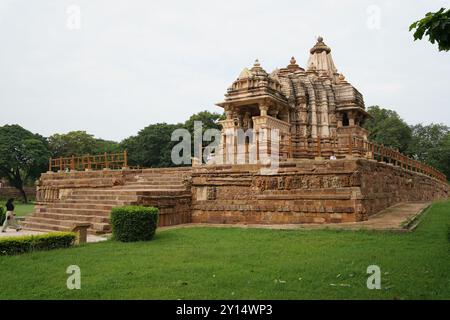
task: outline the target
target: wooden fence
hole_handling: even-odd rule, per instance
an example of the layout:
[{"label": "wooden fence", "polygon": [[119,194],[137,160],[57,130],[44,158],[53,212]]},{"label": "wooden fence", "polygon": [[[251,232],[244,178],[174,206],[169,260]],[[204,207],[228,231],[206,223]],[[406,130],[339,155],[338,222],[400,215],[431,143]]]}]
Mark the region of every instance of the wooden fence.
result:
[{"label": "wooden fence", "polygon": [[108,168],[111,169],[121,169],[128,166],[127,152],[125,151],[121,153],[117,153],[109,154],[105,153],[101,155],[91,155],[54,158],[49,158],[49,171],[69,171],[100,170]]}]

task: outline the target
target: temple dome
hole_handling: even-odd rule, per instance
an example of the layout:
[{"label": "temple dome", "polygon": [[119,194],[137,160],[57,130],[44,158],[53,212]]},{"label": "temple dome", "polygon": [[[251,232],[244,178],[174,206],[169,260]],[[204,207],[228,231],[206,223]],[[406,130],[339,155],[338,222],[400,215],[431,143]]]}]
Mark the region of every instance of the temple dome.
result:
[{"label": "temple dome", "polygon": [[238,77],[238,80],[246,79],[254,77],[263,78],[265,78],[269,76],[268,74],[261,66],[258,59],[256,59],[251,69],[245,68],[242,70]]},{"label": "temple dome", "polygon": [[244,79],[248,78],[252,76],[252,74],[248,68],[244,68],[241,72],[238,77],[238,79]]}]

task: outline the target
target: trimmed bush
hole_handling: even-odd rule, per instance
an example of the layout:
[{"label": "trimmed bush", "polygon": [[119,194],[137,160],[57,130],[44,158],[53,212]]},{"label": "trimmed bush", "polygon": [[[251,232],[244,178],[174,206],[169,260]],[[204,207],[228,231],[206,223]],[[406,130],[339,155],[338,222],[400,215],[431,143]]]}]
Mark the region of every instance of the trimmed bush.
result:
[{"label": "trimmed bush", "polygon": [[133,206],[114,207],[111,212],[110,221],[112,227],[113,237],[116,240],[124,242],[141,241],[147,241],[153,238],[158,225],[159,215],[159,210],[153,207]]},{"label": "trimmed bush", "polygon": [[52,249],[71,247],[74,243],[76,238],[76,234],[71,232],[53,232],[47,234],[26,236],[8,237],[0,238],[0,255],[13,255],[33,251],[51,250]]},{"label": "trimmed bush", "polygon": [[2,226],[4,222],[4,221],[6,218],[6,209],[2,206],[0,206],[0,226]]}]

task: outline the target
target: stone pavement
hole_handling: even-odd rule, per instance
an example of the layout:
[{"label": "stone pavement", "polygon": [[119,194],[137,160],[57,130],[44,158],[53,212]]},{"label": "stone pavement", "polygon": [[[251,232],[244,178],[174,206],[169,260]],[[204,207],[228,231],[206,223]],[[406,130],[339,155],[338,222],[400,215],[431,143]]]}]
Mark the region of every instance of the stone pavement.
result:
[{"label": "stone pavement", "polygon": [[317,229],[348,230],[368,230],[391,231],[403,232],[412,231],[417,225],[419,216],[423,211],[430,206],[431,202],[404,202],[392,206],[370,217],[367,221],[329,224],[280,224],[274,225],[252,224],[185,224],[158,228],[159,231],[176,228],[185,227],[222,227],[252,228],[275,229],[284,230]]},{"label": "stone pavement", "polygon": [[[1,232],[0,233],[0,238],[3,237],[13,237],[18,236],[35,235],[44,234],[49,232],[36,231],[32,230],[26,230],[22,229],[22,230],[18,232],[14,229],[8,228],[5,233]],[[92,243],[99,242],[107,240],[108,239],[104,236],[88,235],[87,237],[87,241],[88,243]]]}]

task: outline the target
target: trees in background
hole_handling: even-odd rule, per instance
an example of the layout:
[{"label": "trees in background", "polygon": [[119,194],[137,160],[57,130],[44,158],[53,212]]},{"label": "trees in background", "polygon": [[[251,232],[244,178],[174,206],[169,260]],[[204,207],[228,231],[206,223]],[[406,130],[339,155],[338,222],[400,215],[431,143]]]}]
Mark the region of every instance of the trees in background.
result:
[{"label": "trees in background", "polygon": [[450,178],[450,127],[443,124],[431,124],[427,125],[419,124],[409,126],[395,111],[382,108],[378,106],[370,106],[367,112],[373,117],[367,120],[364,126],[369,132],[369,140],[385,145],[385,146],[397,149],[401,152],[438,169]]},{"label": "trees in background", "polygon": [[412,126],[412,139],[407,152],[416,159],[432,166],[443,172],[448,177],[450,177],[450,127],[442,124],[434,124],[426,125],[418,124]]},{"label": "trees in background", "polygon": [[19,190],[23,198],[24,202],[28,201],[24,188],[25,184],[34,182],[48,166],[48,160],[50,156],[46,139],[38,134],[34,134],[18,125],[6,125],[0,128],[0,177],[7,179],[8,183]]},{"label": "trees in background", "polygon": [[184,123],[183,127],[187,129],[193,136],[194,130],[194,122],[197,121],[201,121],[203,125],[203,133],[208,129],[221,129],[221,128],[218,122],[220,120],[224,120],[225,118],[226,117],[222,114],[216,113],[212,113],[208,111],[203,111],[193,115]]},{"label": "trees in background", "polygon": [[152,167],[170,167],[174,166],[171,160],[171,150],[176,142],[172,142],[171,139],[172,132],[176,129],[182,127],[181,123],[177,125],[175,124],[159,123],[150,125],[143,129],[135,136],[130,137],[122,141],[120,145],[122,149],[126,149],[128,152],[128,163],[133,166]]},{"label": "trees in background", "polygon": [[73,131],[65,134],[54,134],[48,138],[49,145],[49,149],[53,157],[69,157],[73,155],[101,154],[105,152],[108,153],[114,153],[119,152],[120,146],[118,142],[104,140],[96,138],[94,136],[83,131]]},{"label": "trees in background", "polygon": [[370,106],[367,111],[372,118],[367,119],[364,126],[369,132],[369,140],[387,146],[397,149],[402,153],[406,153],[412,138],[412,133],[411,129],[408,125],[395,111],[382,108],[378,106]]},{"label": "trees in background", "polygon": [[429,41],[433,44],[437,41],[439,51],[446,51],[450,50],[450,9],[441,8],[439,11],[433,13],[431,12],[427,13],[424,18],[413,23],[409,26],[409,31],[415,30],[414,34],[414,40],[422,39],[425,34],[429,37]]},{"label": "trees in background", "polygon": [[195,121],[202,121],[202,131],[213,128],[220,129],[218,121],[224,117],[220,114],[203,111],[193,115],[183,124],[174,124],[160,123],[150,125],[143,129],[135,136],[130,137],[122,141],[120,145],[122,149],[127,149],[129,164],[133,166],[152,167],[171,167],[175,166],[172,161],[171,156],[172,149],[179,141],[171,141],[171,135],[174,130],[183,128],[188,130],[193,138],[194,134],[194,125]]}]

